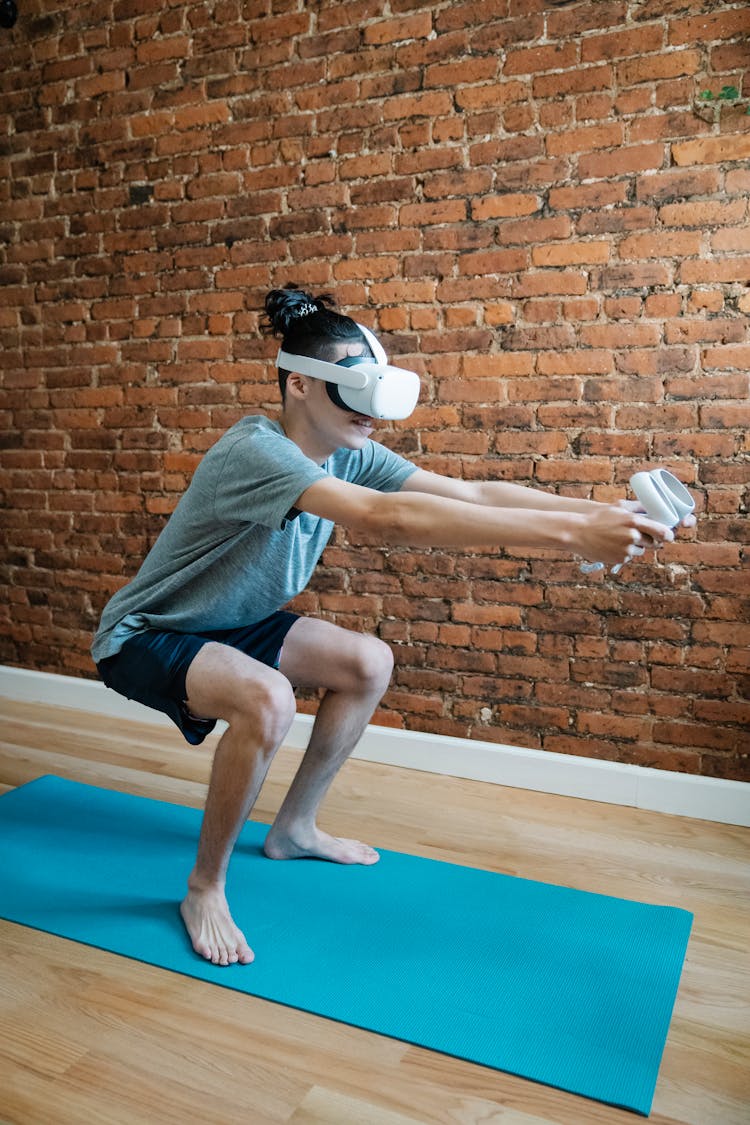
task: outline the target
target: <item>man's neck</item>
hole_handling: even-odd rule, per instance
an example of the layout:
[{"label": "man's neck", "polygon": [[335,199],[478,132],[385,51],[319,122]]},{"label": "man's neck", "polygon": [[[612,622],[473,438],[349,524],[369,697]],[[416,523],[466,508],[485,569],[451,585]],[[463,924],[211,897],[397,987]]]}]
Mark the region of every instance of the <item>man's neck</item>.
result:
[{"label": "man's neck", "polygon": [[286,436],[297,445],[306,456],[317,464],[322,465],[336,449],[325,443],[321,436],[310,426],[305,424],[306,419],[300,418],[291,419],[287,412],[282,412],[278,420]]}]

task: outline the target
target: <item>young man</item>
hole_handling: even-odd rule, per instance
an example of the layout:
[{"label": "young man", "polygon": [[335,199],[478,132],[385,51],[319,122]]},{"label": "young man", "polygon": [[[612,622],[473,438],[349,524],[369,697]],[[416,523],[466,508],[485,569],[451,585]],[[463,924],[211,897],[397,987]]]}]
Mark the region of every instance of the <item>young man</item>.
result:
[{"label": "young man", "polygon": [[235,841],[255,802],[273,756],[287,734],[295,714],[295,686],[324,689],[307,751],[263,845],[272,860],[314,856],[341,863],[374,864],[379,855],[365,843],[326,835],[316,825],[316,813],[335,776],[359,740],[389,684],[393,662],[389,648],[378,639],[281,610],[306,585],[336,523],[373,534],[385,544],[467,548],[483,545],[561,548],[591,560],[620,564],[639,547],[671,539],[672,533],[633,508],[560,497],[504,482],[466,482],[423,471],[371,439],[373,417],[406,418],[416,403],[419,382],[414,373],[390,367],[374,335],[331,308],[331,300],[288,287],[267,296],[268,329],[283,338],[278,370],[284,406],[278,423],[258,415],[241,420],[211,448],[136,577],[107,604],[92,649],[102,679],[116,690],[170,715],[190,743],[199,744],[220,718],[229,724],[216,749],[196,859],[180,911],[195,952],[216,964],[249,963],[255,956],[231,917],[225,894],[226,872]]}]

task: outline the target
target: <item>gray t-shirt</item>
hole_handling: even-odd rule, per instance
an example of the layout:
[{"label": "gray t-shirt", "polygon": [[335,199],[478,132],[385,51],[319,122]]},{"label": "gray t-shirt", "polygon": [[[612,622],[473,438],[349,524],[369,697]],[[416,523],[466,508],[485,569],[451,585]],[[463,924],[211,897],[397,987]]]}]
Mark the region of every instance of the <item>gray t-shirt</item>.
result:
[{"label": "gray t-shirt", "polygon": [[372,440],[359,450],[338,449],[321,467],[306,456],[277,423],[261,415],[243,418],[220,438],[200,462],[190,484],[135,577],[111,598],[105,609],[91,649],[95,662],[115,654],[132,635],[150,629],[193,633],[251,625],[277,611],[305,588],[334,528],[332,522],[292,508],[296,500],[312,483],[331,476],[384,492],[398,491],[417,466]]}]

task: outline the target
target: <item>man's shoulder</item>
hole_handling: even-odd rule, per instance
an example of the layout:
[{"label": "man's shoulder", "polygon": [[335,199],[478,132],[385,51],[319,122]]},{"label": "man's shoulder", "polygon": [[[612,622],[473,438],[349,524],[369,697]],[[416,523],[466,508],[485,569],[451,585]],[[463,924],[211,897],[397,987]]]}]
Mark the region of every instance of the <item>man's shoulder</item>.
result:
[{"label": "man's shoulder", "polygon": [[228,458],[251,459],[291,456],[293,452],[289,448],[291,444],[280,425],[269,417],[262,415],[249,415],[241,419],[228,429],[215,443],[210,449],[206,459],[215,463],[225,463]]},{"label": "man's shoulder", "polygon": [[239,441],[267,440],[272,441],[287,442],[288,439],[280,425],[272,419],[264,415],[247,415],[238,421],[225,432],[216,444],[223,445],[233,444]]},{"label": "man's shoulder", "polygon": [[216,481],[219,488],[239,489],[268,485],[276,488],[284,481],[301,481],[306,484],[315,476],[325,475],[286,434],[279,423],[262,414],[243,418],[228,430],[211,449],[204,461],[208,475]]}]

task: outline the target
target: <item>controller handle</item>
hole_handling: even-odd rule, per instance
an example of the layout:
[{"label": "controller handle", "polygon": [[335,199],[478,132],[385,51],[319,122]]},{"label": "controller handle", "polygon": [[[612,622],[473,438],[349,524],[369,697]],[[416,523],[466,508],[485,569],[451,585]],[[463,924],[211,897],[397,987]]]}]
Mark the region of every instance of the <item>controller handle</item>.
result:
[{"label": "controller handle", "polygon": [[[694,510],[695,502],[686,487],[671,473],[663,469],[635,473],[630,479],[630,485],[637,498],[650,518],[672,529]],[[604,568],[604,563],[581,563],[580,570],[587,574]],[[631,553],[637,555],[644,554],[644,547],[633,547]],[[612,568],[612,573],[617,574],[625,563],[620,563]]]}]

